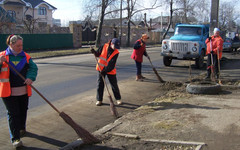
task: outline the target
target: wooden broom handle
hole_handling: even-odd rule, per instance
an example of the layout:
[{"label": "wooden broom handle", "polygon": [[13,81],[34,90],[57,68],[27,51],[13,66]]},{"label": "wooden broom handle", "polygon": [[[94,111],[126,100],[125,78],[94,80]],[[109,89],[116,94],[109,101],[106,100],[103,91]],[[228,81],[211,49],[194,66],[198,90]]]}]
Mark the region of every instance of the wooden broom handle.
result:
[{"label": "wooden broom handle", "polygon": [[[48,99],[44,97],[32,84],[30,84],[31,88],[43,98],[59,115],[60,113],[60,111],[48,100],[46,100]],[[5,60],[6,65],[7,63],[11,69],[13,69],[15,73],[19,75],[20,77],[21,78],[25,81],[26,80],[24,76],[19,73],[13,66],[6,61]]]}]

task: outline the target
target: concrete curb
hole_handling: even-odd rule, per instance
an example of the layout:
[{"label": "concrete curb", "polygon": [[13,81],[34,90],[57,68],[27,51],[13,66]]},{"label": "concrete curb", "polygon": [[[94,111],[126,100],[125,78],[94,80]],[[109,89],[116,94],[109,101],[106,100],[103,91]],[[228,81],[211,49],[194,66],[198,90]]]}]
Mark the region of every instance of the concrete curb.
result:
[{"label": "concrete curb", "polygon": [[[120,118],[114,121],[114,122],[107,125],[94,132],[93,135],[97,136],[98,135],[104,134],[108,132],[119,125],[123,123],[119,120]],[[65,146],[59,149],[62,150],[73,150],[73,149],[81,146],[85,144],[84,143],[80,138],[78,139],[77,140],[73,142],[68,144]]]},{"label": "concrete curb", "polygon": [[95,135],[97,135],[106,134],[104,133],[108,132],[119,125],[123,123],[119,120],[120,118],[114,121],[114,122],[107,125],[98,130],[93,133]]},{"label": "concrete curb", "polygon": [[84,144],[82,140],[81,139],[77,139],[77,140],[71,143],[70,143],[63,147],[58,150],[73,150],[73,149],[78,147]]}]

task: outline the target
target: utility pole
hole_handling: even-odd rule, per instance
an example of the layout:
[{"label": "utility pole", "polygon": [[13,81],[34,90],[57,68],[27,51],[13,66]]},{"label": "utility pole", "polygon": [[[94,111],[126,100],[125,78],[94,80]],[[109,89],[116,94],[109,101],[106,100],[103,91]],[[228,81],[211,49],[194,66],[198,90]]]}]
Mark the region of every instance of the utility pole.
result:
[{"label": "utility pole", "polygon": [[161,12],[161,33],[163,30],[163,12]]},{"label": "utility pole", "polygon": [[218,29],[219,25],[218,23],[219,5],[219,0],[211,0],[211,9],[210,24],[210,30],[209,34],[210,34],[209,36],[213,35],[213,31],[216,26]]},{"label": "utility pole", "polygon": [[130,46],[130,35],[131,25],[130,27],[131,23],[130,25],[131,18],[130,9],[130,1],[131,1],[131,7],[132,5],[132,0],[131,0],[127,0],[127,10],[128,16],[128,20],[127,24],[128,22],[127,36],[127,42],[126,46]]},{"label": "utility pole", "polygon": [[119,37],[120,41],[120,46],[122,42],[121,43],[122,31],[122,0],[120,0],[120,33]]}]

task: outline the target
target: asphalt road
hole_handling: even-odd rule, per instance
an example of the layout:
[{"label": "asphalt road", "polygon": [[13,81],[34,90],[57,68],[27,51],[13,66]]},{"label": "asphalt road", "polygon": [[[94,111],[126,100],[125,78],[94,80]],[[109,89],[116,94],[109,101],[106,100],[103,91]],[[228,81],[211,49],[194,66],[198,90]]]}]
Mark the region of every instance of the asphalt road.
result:
[{"label": "asphalt road", "polygon": [[[34,59],[34,61],[37,65],[39,69],[37,80],[33,84],[48,100],[52,102],[90,90],[96,88],[97,80],[97,73],[95,69],[95,60],[92,54],[81,54],[83,55],[78,55],[59,57],[40,59]],[[130,57],[133,49],[121,49],[117,64],[117,77],[119,81],[135,76],[136,70],[134,61]],[[156,47],[152,48],[148,48],[148,52],[155,67],[160,68],[164,67],[162,62],[162,58],[160,55],[160,47]],[[42,105],[47,103],[34,91],[30,100],[29,109],[31,109]],[[143,70],[142,68],[143,73],[148,72],[152,70],[148,61],[144,56]],[[5,119],[6,114],[6,110],[4,105],[2,101],[0,101],[0,118]]]}]

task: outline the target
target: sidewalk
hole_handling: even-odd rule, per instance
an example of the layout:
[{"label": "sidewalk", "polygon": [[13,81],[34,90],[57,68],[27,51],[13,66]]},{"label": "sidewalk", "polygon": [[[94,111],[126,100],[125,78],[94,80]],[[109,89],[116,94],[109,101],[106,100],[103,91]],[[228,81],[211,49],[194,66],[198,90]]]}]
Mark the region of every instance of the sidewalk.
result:
[{"label": "sidewalk", "polygon": [[[122,99],[124,103],[122,106],[117,106],[118,112],[122,117],[115,121],[110,112],[106,95],[105,97],[106,101],[104,106],[98,107],[95,106],[95,89],[80,95],[76,95],[57,101],[54,105],[62,111],[69,115],[73,120],[88,131],[105,138],[103,143],[84,148],[86,149],[155,149],[149,145],[153,145],[157,142],[147,142],[148,139],[182,141],[190,141],[200,145],[205,143],[209,146],[203,146],[212,149],[227,149],[231,148],[234,150],[240,147],[239,143],[240,139],[239,135],[240,127],[240,122],[238,114],[240,114],[240,104],[238,101],[240,95],[239,90],[228,89],[219,95],[191,95],[185,92],[185,85],[180,83],[175,83],[178,81],[185,82],[188,78],[188,74],[182,75],[175,79],[172,83],[160,84],[152,71],[150,72],[145,72],[147,80],[143,82],[138,82],[134,81],[134,76],[130,79],[122,81],[119,84],[123,98]],[[77,135],[72,128],[65,123],[50,106],[46,105],[34,109],[28,112],[27,129],[28,132],[22,140],[25,145],[22,149],[33,150],[52,150],[58,149],[72,143],[78,139]],[[223,78],[229,78],[240,81],[240,60],[228,61],[223,67],[222,71]],[[8,129],[6,120],[0,121],[0,149],[6,150],[12,149],[9,137]],[[163,79],[169,81],[171,76],[177,76],[173,71],[173,67],[157,68]],[[130,136],[134,135],[146,140],[143,142],[135,143],[130,139],[112,135],[119,134]],[[178,71],[187,72],[188,67],[174,67],[174,71]],[[88,124],[95,124],[97,119],[102,121],[90,128]],[[239,59],[239,54],[232,57],[231,59]],[[215,147],[217,145],[222,146],[221,148]],[[43,112],[39,116],[37,112]],[[160,146],[158,144],[155,148]],[[108,131],[104,130],[112,129]]]}]

